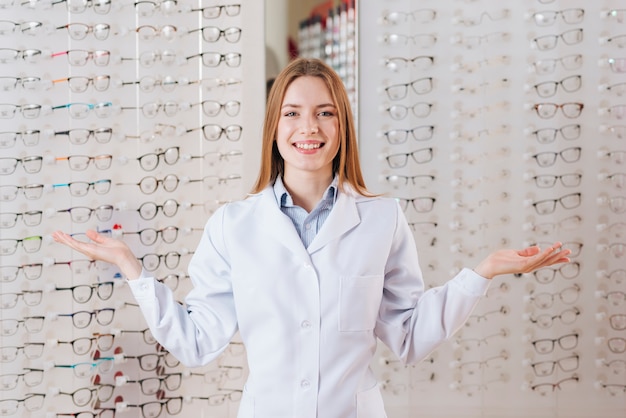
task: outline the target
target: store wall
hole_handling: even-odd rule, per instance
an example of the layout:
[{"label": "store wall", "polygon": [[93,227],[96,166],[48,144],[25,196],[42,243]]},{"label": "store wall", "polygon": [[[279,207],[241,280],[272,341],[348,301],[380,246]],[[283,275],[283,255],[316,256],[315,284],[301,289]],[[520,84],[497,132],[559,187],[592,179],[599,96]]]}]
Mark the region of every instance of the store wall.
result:
[{"label": "store wall", "polygon": [[362,160],[367,182],[372,190],[398,197],[414,230],[427,286],[442,284],[464,266],[474,267],[489,251],[505,247],[519,248],[538,241],[543,247],[558,239],[574,251],[571,263],[516,277],[498,277],[466,326],[422,364],[404,367],[382,346],[375,367],[379,374],[391,417],[619,417],[626,412],[625,334],[626,318],[625,232],[624,105],[624,2],[606,0],[593,2],[579,0],[506,2],[491,0],[445,2],[393,0],[383,2],[359,1],[359,128]]},{"label": "store wall", "polygon": [[207,218],[221,203],[246,196],[258,171],[262,117],[265,98],[264,64],[262,2],[246,0],[220,7],[221,3],[192,1],[131,3],[116,0],[98,2],[0,2],[0,300],[0,415],[27,417],[103,410],[118,417],[150,416],[189,416],[235,416],[247,367],[241,344],[235,341],[219,360],[202,368],[186,369],[153,341],[124,279],[113,266],[90,262],[83,255],[51,242],[50,234],[59,228],[82,240],[88,227],[125,240],[157,278],[169,285],[180,302],[191,286],[185,270]]}]

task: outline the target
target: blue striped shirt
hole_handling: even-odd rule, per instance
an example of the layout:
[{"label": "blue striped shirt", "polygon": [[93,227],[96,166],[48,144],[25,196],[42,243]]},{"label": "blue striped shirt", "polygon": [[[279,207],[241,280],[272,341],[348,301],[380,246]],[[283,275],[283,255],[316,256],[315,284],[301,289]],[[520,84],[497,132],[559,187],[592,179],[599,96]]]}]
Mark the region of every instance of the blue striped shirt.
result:
[{"label": "blue striped shirt", "polygon": [[328,217],[332,209],[336,199],[337,193],[337,176],[326,190],[322,199],[313,210],[309,213],[303,208],[294,204],[292,198],[285,187],[281,177],[277,178],[273,187],[276,198],[280,206],[281,211],[291,219],[305,247],[308,247]]}]

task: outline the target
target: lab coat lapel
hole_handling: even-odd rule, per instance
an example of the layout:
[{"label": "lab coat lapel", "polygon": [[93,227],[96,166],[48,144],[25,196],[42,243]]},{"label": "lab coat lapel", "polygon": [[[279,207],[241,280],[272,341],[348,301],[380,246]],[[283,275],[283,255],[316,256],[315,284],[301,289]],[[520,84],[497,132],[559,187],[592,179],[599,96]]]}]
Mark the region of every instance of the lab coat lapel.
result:
[{"label": "lab coat lapel", "polygon": [[268,187],[261,192],[260,198],[261,200],[258,210],[258,218],[261,223],[264,230],[269,239],[274,239],[292,252],[303,257],[303,259],[308,260],[309,256],[303,244],[291,219],[282,212],[279,207],[272,187]]},{"label": "lab coat lapel", "polygon": [[360,218],[355,201],[361,197],[357,195],[345,184],[346,191],[338,191],[337,199],[331,212],[316,236],[308,247],[308,252],[311,254],[323,248],[326,244],[342,235],[360,223]]}]

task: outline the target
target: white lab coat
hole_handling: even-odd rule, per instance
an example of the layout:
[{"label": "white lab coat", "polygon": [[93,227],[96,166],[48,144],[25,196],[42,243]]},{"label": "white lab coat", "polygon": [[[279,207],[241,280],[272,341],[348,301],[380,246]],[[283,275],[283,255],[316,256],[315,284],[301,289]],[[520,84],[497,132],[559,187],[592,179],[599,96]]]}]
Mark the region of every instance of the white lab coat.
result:
[{"label": "white lab coat", "polygon": [[194,287],[186,297],[184,307],[174,301],[168,288],[147,275],[129,284],[156,339],[186,366],[203,365],[213,360],[224,350],[238,330],[247,350],[249,372],[238,414],[238,418],[382,418],[386,416],[376,379],[369,367],[379,338],[405,362],[418,362],[459,329],[487,288],[489,281],[466,268],[444,286],[425,291],[414,239],[401,209],[393,198],[363,197],[349,190],[339,191],[333,210],[308,248],[304,247],[290,219],[280,211],[272,186],[260,193],[221,207],[207,222],[202,238],[190,262],[189,273]]}]

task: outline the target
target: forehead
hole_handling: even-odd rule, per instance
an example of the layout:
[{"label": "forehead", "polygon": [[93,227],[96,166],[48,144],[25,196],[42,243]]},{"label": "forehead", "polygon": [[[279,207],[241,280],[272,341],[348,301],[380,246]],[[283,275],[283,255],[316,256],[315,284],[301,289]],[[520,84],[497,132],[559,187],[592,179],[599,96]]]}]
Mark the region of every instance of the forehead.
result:
[{"label": "forehead", "polygon": [[313,76],[302,76],[293,80],[287,88],[283,100],[283,105],[290,104],[333,104],[331,93],[325,82],[322,78]]}]

